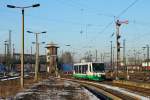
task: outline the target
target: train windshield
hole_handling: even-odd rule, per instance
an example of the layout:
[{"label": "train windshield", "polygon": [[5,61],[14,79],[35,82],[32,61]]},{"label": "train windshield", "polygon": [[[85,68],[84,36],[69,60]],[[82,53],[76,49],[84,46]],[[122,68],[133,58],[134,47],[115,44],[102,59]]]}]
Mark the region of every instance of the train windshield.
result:
[{"label": "train windshield", "polygon": [[101,72],[105,70],[104,65],[104,63],[94,63],[92,64],[93,68],[93,71],[96,72]]}]

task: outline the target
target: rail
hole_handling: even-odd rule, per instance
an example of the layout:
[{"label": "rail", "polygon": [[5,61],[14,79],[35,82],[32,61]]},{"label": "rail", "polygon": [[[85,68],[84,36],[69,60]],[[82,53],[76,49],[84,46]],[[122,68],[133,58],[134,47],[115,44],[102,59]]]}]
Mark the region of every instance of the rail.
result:
[{"label": "rail", "polygon": [[91,82],[82,80],[72,79],[65,78],[61,78],[59,79],[66,80],[76,82],[82,85],[82,86],[90,88],[90,90],[95,90],[93,91],[98,93],[95,95],[100,94],[101,94],[106,97],[107,97],[108,100],[139,100],[143,99],[143,100],[147,97],[142,97],[137,95],[133,95],[132,92],[130,95],[129,91],[127,94],[126,92],[128,91],[121,91],[121,92],[118,90],[116,90],[109,88],[106,86],[97,82]]}]

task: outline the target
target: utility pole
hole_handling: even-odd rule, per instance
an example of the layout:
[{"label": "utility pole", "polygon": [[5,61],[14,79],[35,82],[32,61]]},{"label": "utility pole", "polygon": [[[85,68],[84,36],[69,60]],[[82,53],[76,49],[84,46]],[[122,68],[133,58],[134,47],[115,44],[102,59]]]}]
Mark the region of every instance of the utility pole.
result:
[{"label": "utility pole", "polygon": [[36,82],[38,79],[38,75],[39,63],[39,48],[38,37],[38,33],[35,33],[36,37],[36,57],[35,61],[36,59],[35,68],[35,78],[34,78]]},{"label": "utility pole", "polygon": [[124,69],[124,73],[126,70],[126,79],[129,80],[128,67],[126,64],[126,49],[125,44],[126,40],[124,38],[123,43],[123,57]]},{"label": "utility pole", "polygon": [[144,51],[145,49],[145,47],[141,47],[143,48],[143,60],[144,62],[146,58],[145,57],[146,55]]},{"label": "utility pole", "polygon": [[8,51],[8,57],[10,72],[12,68],[11,67],[11,30],[9,30],[9,42],[8,46],[9,44]]},{"label": "utility pole", "polygon": [[[147,43],[146,47],[144,47],[143,46],[143,50],[146,48],[147,48],[147,58],[145,60],[145,64],[146,62],[145,67],[146,67],[145,70],[148,70],[149,64],[149,48],[150,48],[148,44]],[[145,54],[144,55],[145,57]]]},{"label": "utility pole", "polygon": [[149,45],[148,44],[146,45],[147,49],[147,68],[146,68],[148,71],[149,63]]},{"label": "utility pole", "polygon": [[14,43],[13,46],[13,57],[14,59],[15,50]]},{"label": "utility pole", "polygon": [[13,45],[12,50],[13,50],[12,53],[12,59],[13,69],[15,66],[14,67],[15,62],[15,56],[14,58],[15,54],[15,48],[13,43],[12,47]]},{"label": "utility pole", "polygon": [[31,64],[32,62],[32,45],[31,48],[31,58],[30,56],[31,60]]},{"label": "utility pole", "polygon": [[101,62],[103,62],[103,56],[101,52]]},{"label": "utility pole", "polygon": [[147,43],[147,58],[149,61],[149,45]]},{"label": "utility pole", "polygon": [[126,40],[124,38],[123,43],[123,58],[124,68],[124,72],[127,68],[126,67],[126,62],[125,49],[125,44]]},{"label": "utility pole", "polygon": [[9,53],[11,56],[11,30],[9,30]]},{"label": "utility pole", "polygon": [[9,44],[7,42],[6,47],[7,51],[6,49],[7,53],[7,56],[6,54],[7,58],[7,66],[9,66]]},{"label": "utility pole", "polygon": [[31,53],[30,58],[31,62],[30,60],[31,68],[32,73],[33,71],[33,61],[32,57],[33,59],[32,54],[32,44],[31,47]]},{"label": "utility pole", "polygon": [[114,51],[115,47],[113,47],[112,57],[113,67],[113,73],[115,69],[114,66],[116,65],[115,62],[115,55],[114,57],[115,53],[114,55],[115,52]]},{"label": "utility pole", "polygon": [[[135,60],[134,64],[136,67],[137,63],[137,52],[134,48],[134,60]],[[132,70],[133,72],[133,68],[132,66]]]},{"label": "utility pole", "polygon": [[111,57],[110,58],[111,70],[113,70],[113,66],[112,68],[113,65],[112,58],[112,51],[113,53],[112,48],[112,41],[110,41],[111,45]]},{"label": "utility pole", "polygon": [[5,64],[7,64],[7,47],[8,43],[7,42],[9,41],[4,41],[5,49]]},{"label": "utility pole", "polygon": [[96,53],[96,57],[95,62],[97,62],[97,50],[94,52]]}]

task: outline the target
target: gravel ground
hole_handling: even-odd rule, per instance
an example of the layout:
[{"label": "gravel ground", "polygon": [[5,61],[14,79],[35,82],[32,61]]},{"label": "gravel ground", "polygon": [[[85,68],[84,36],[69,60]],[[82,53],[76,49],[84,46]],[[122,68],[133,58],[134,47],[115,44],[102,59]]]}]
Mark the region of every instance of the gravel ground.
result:
[{"label": "gravel ground", "polygon": [[84,88],[82,87],[78,84],[73,82],[60,80],[58,79],[51,78],[47,79],[38,83],[34,84],[31,88],[26,90],[19,93],[14,97],[13,98],[9,98],[7,99],[14,100],[99,100],[98,98],[94,96],[94,95]]}]

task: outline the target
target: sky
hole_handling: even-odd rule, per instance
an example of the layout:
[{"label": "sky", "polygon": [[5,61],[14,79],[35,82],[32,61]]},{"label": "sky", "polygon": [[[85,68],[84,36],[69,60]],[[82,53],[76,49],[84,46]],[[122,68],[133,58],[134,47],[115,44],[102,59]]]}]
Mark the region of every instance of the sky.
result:
[{"label": "sky", "polygon": [[[142,50],[142,47],[149,43],[150,35],[149,36],[150,30],[150,15],[149,11],[150,7],[150,0],[0,0],[0,49],[0,53],[4,53],[4,41],[8,39],[9,30],[12,30],[12,42],[15,46],[15,52],[21,52],[21,24],[22,26],[21,17],[21,9],[11,9],[6,7],[7,4],[19,6],[28,6],[33,4],[40,3],[40,7],[36,8],[31,8],[25,9],[25,53],[29,53],[32,45],[33,49],[33,52],[35,52],[35,45],[31,43],[35,41],[35,35],[27,33],[26,31],[31,30],[29,31],[38,32],[47,31],[47,34],[39,34],[39,42],[46,42],[46,44],[53,42],[59,45],[59,52],[64,51],[73,51],[77,55],[81,56],[86,52],[90,50],[94,52],[97,49],[99,53],[110,52],[110,41],[113,41],[113,45],[115,46],[115,35],[111,37],[112,34],[116,32],[115,26],[115,22],[118,18],[121,21],[127,20],[130,22],[127,24],[122,24],[120,28],[121,39],[120,40],[122,46],[122,42],[125,38],[126,42],[126,51],[135,49],[138,50]],[[44,50],[45,45],[41,44],[40,47],[40,53],[43,54],[45,53],[45,48]],[[70,47],[66,47],[69,43]]]}]

